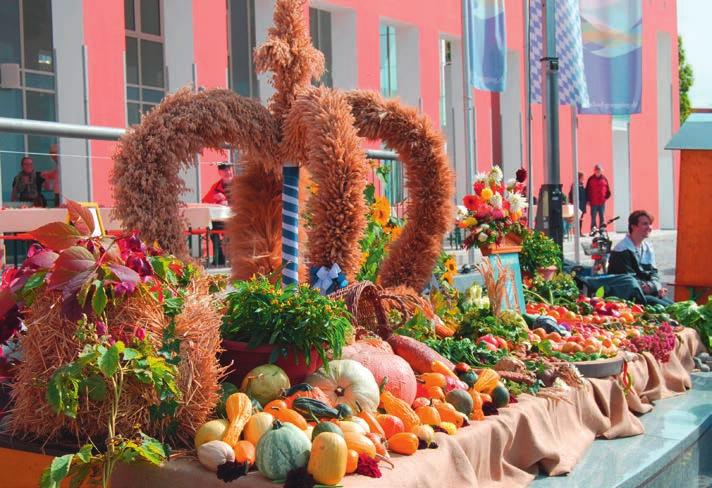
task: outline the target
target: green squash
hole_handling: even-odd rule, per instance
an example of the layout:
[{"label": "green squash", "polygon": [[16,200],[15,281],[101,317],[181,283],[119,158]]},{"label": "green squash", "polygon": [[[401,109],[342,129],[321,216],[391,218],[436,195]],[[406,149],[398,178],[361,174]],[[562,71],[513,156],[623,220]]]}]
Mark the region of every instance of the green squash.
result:
[{"label": "green squash", "polygon": [[256,447],[256,466],[260,473],[269,479],[275,481],[281,481],[285,480],[289,471],[306,466],[310,455],[311,444],[305,433],[292,424],[275,421],[272,430],[268,431],[261,437]]},{"label": "green squash", "polygon": [[494,404],[497,408],[501,408],[505,407],[509,404],[510,398],[509,392],[505,386],[499,381],[493,390],[492,390],[491,394],[492,400]]},{"label": "green squash", "polygon": [[474,406],[472,398],[468,392],[464,390],[459,389],[455,389],[449,392],[448,392],[445,398],[446,402],[447,402],[453,405],[457,411],[463,413],[469,417],[473,410]]},{"label": "green squash", "polygon": [[334,423],[330,422],[321,422],[315,426],[312,433],[312,441],[320,434],[324,432],[328,432],[335,433],[344,438],[344,435],[342,429]]},{"label": "green squash", "polygon": [[469,370],[458,374],[459,379],[466,384],[470,388],[477,382],[478,376],[474,369]]},{"label": "green squash", "polygon": [[262,406],[279,397],[282,390],[290,388],[290,382],[288,377],[284,371],[278,366],[269,364],[256,367],[247,374],[243,380],[241,387],[241,391],[260,402]]}]

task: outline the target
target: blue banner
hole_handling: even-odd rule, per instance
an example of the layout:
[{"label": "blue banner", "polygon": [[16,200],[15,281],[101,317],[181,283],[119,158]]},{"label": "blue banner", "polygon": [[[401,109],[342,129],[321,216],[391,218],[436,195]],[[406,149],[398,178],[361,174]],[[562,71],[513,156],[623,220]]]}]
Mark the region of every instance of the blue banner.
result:
[{"label": "blue banner", "polygon": [[[589,103],[589,97],[584,70],[584,60],[578,0],[556,0],[556,50],[559,60],[558,84],[559,88],[559,104],[564,105],[576,105],[580,107],[586,107]],[[530,54],[532,103],[541,103],[542,97],[541,64],[540,60],[544,55],[542,30],[544,23],[542,0],[530,0]]]},{"label": "blue banner", "polygon": [[589,106],[582,108],[581,112],[588,114],[604,114],[623,115],[641,112],[642,84],[642,0],[580,0],[580,11],[585,71],[590,101]]},{"label": "blue banner", "polygon": [[478,89],[497,92],[503,92],[506,86],[507,64],[507,51],[505,5],[505,0],[467,0],[467,7],[468,25],[467,40],[469,48],[469,63],[470,79],[473,86]]}]

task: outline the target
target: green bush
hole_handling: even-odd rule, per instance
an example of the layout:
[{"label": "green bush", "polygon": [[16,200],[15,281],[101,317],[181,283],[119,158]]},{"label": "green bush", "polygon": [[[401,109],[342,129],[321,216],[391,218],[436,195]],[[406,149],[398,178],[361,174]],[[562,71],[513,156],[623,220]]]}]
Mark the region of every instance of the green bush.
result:
[{"label": "green bush", "polygon": [[550,238],[541,232],[537,231],[531,231],[526,235],[522,244],[522,250],[520,254],[520,261],[522,270],[531,274],[536,274],[537,269],[543,267],[556,266],[558,271],[562,269],[562,259],[561,250],[557,244]]}]

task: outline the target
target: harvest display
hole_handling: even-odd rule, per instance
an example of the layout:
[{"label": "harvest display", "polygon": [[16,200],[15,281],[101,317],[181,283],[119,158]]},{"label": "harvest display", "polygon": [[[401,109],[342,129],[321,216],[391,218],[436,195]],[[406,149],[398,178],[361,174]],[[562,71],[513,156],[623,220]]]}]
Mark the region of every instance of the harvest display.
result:
[{"label": "harvest display", "polygon": [[[526,202],[522,195],[524,175],[506,183],[499,167],[478,175],[459,225],[468,232],[466,244],[491,249],[514,235],[523,246],[520,256],[525,278],[526,314],[503,307],[507,273],[486,263],[479,268],[484,282],[460,291],[453,285],[457,270],[454,259],[440,249],[451,216],[452,184],[441,136],[417,112],[368,92],[341,93],[308,85],[323,69],[320,55],[311,45],[303,19],[304,0],[278,0],[271,35],[257,55],[260,67],[273,70],[276,93],[268,109],[223,90],[171,95],[121,141],[114,178],[118,212],[125,225],[138,231],[112,237],[93,237],[93,216],[79,204],[68,202],[68,223],[51,223],[33,232],[34,244],[21,268],[5,270],[0,291],[0,383],[12,392],[0,405],[0,437],[59,446],[67,453],[48,462],[38,484],[55,488],[68,478],[75,487],[89,480],[120,487],[127,470],[149,465],[160,471],[178,462],[199,479],[256,486],[278,482],[289,488],[348,485],[365,477],[380,478],[386,469],[407,481],[412,474],[402,466],[403,457],[434,456],[499,415],[503,424],[530,398],[546,399],[548,408],[562,408],[594,393],[579,369],[588,364],[620,361],[625,366],[611,378],[625,395],[636,395],[627,365],[648,361],[662,367],[675,356],[687,326],[695,328],[708,348],[712,343],[712,305],[676,304],[666,309],[581,294],[573,276],[562,273],[558,249],[547,237],[525,228]],[[180,232],[178,194],[165,194],[150,212],[134,184],[137,179],[166,178],[181,189],[178,167],[203,146],[219,148],[227,139],[243,149],[245,170],[235,183],[236,215],[229,226],[233,281],[209,275],[188,260]],[[300,234],[300,283],[284,284],[280,279],[281,168],[286,157],[306,169],[299,198],[310,197],[299,220],[309,235]],[[393,217],[389,203],[366,178],[367,168],[358,136],[387,141],[405,159],[411,198],[404,218]],[[388,168],[370,162],[379,178],[387,182]],[[199,124],[183,124],[184,120],[200,115]],[[554,267],[553,278],[540,270]]]}]

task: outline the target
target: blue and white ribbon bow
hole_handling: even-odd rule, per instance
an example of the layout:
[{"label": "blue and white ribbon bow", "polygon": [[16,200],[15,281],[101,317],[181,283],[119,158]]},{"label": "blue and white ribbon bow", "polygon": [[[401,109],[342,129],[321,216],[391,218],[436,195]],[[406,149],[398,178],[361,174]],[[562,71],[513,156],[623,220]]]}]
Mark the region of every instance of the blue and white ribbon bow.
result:
[{"label": "blue and white ribbon bow", "polygon": [[337,289],[345,287],[348,283],[338,264],[334,263],[330,268],[323,266],[317,269],[316,267],[312,268],[312,282],[315,288],[319,289],[322,295],[326,295]]}]

